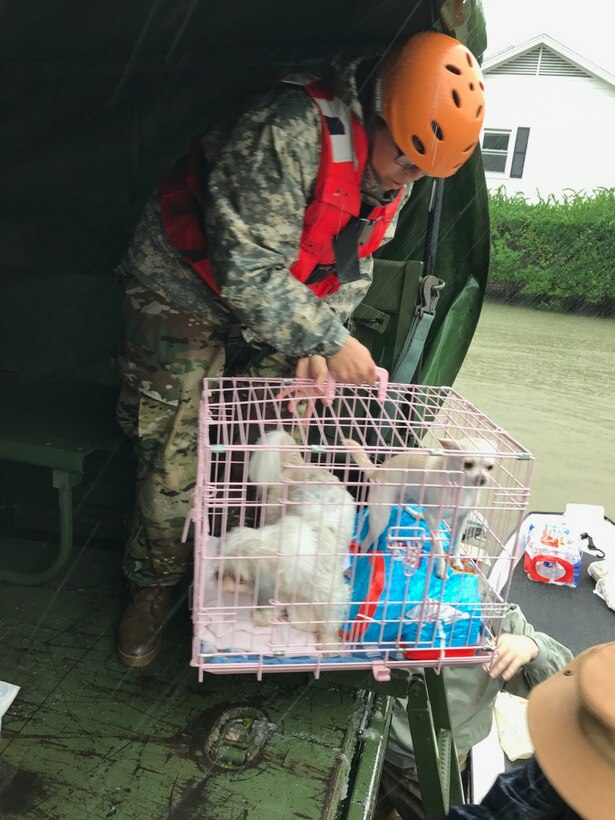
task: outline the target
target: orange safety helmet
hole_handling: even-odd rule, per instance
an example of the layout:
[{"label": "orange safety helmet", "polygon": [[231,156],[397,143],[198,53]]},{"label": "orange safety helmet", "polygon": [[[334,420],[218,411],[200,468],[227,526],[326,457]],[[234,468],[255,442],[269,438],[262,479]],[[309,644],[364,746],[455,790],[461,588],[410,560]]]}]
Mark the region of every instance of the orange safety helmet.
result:
[{"label": "orange safety helmet", "polygon": [[485,99],[482,73],[475,58],[466,46],[451,36],[430,31],[419,33],[411,38],[385,67],[382,76],[379,114],[386,123],[399,150],[426,174],[436,177],[448,177],[455,173],[471,155],[476,147],[484,116]]}]

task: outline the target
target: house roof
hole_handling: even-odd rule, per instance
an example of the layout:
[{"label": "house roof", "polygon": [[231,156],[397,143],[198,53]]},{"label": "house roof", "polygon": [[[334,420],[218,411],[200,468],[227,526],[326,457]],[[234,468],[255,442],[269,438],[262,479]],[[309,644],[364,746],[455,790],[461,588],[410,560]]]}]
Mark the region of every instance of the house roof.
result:
[{"label": "house roof", "polygon": [[[515,68],[511,73],[528,74],[538,73],[530,58],[544,53],[544,47],[551,53],[551,68],[539,73],[555,74],[568,73],[580,76],[594,76],[615,87],[615,75],[603,69],[549,36],[545,34],[540,34],[519,44],[505,49],[484,60],[482,67],[484,73],[503,73],[496,70],[502,68],[507,64],[516,63]],[[571,70],[569,72],[553,70],[553,54],[557,63],[558,56],[560,66],[568,64]]]}]

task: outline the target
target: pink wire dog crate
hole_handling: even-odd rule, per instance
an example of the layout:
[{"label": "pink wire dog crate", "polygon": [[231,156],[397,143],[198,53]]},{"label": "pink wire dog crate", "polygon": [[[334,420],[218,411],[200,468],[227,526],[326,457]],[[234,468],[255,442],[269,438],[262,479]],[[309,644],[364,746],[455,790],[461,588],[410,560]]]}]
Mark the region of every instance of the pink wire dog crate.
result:
[{"label": "pink wire dog crate", "polygon": [[[191,515],[195,536],[195,570],[192,602],[194,631],[192,664],[202,673],[248,673],[312,671],[371,668],[377,679],[388,680],[391,667],[482,663],[489,660],[505,613],[512,572],[519,556],[519,534],[528,499],[533,457],[515,440],[451,388],[389,384],[383,370],[377,386],[328,385],[332,406],[323,409],[313,383],[284,380],[224,378],[206,381],[200,407],[197,486]],[[363,551],[361,546],[369,527],[370,480],[355,460],[355,447],[347,441],[354,440],[375,464],[402,452],[419,458],[436,457],[429,471],[415,467],[402,470],[393,483],[387,472],[386,525],[376,542]],[[471,496],[472,509],[463,508],[465,469],[487,452],[491,466],[485,483]],[[444,564],[445,579],[438,577],[438,562],[447,555],[451,534],[461,521],[464,530],[458,565]],[[436,511],[437,533],[427,525],[426,516]],[[442,438],[454,443],[454,453],[443,451]]]}]

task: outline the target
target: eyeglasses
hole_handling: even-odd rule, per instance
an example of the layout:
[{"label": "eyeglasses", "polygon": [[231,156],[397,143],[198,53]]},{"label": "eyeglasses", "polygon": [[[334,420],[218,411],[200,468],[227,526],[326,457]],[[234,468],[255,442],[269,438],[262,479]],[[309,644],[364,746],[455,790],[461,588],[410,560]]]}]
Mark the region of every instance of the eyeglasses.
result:
[{"label": "eyeglasses", "polygon": [[417,167],[410,159],[406,157],[400,149],[395,146],[397,151],[397,155],[394,159],[395,163],[401,168],[408,173],[414,171]]}]

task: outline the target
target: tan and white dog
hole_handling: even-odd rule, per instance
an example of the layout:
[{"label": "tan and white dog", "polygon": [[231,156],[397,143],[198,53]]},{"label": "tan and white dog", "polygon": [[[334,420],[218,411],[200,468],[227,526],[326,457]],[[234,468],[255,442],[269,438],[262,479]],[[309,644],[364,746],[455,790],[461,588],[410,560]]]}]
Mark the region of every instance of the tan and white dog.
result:
[{"label": "tan and white dog", "polygon": [[[413,503],[423,507],[423,517],[429,529],[433,552],[441,552],[439,530],[440,524],[447,514],[452,514],[453,530],[450,535],[448,557],[439,556],[436,570],[438,577],[445,579],[448,559],[456,568],[464,567],[459,557],[461,540],[470,514],[478,504],[480,492],[487,482],[495,464],[496,449],[490,442],[467,440],[457,442],[447,439],[439,439],[444,454],[432,454],[428,452],[397,453],[378,466],[372,462],[363,448],[355,441],[347,439],[345,443],[351,450],[353,458],[372,482],[368,498],[369,514],[369,530],[361,545],[362,552],[375,543],[386,527],[392,506]],[[450,482],[449,472],[463,474],[463,486]]]}]

